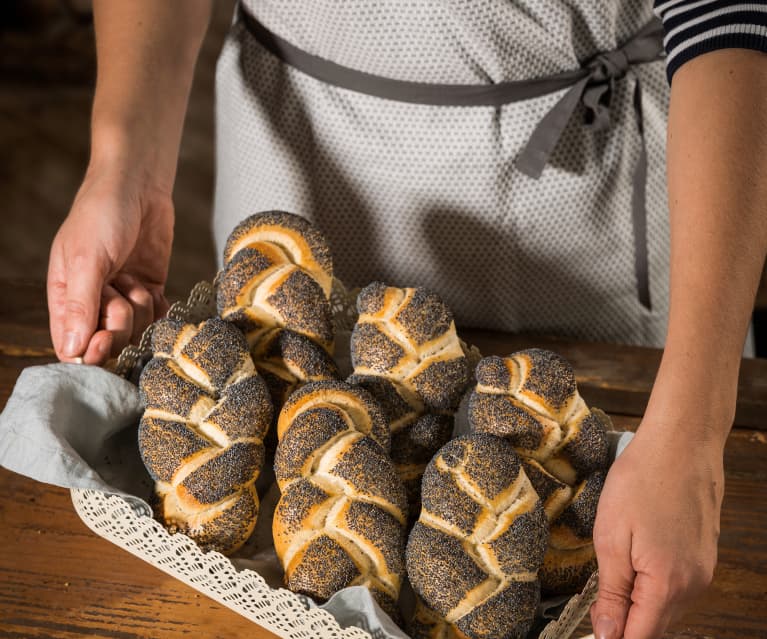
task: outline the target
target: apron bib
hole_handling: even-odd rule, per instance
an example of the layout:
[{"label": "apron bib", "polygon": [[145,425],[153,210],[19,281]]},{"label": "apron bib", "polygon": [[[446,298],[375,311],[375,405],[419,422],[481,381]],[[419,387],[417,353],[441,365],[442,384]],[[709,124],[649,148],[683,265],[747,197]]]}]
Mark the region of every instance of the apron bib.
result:
[{"label": "apron bib", "polygon": [[668,221],[665,185],[665,127],[668,93],[663,62],[660,25],[653,22],[650,2],[581,2],[580,12],[553,3],[488,0],[472,3],[403,2],[311,3],[281,0],[277,2],[246,2],[239,11],[219,60],[217,72],[217,178],[214,221],[219,253],[228,233],[241,218],[256,211],[276,208],[297,212],[317,224],[332,246],[337,276],[349,286],[361,286],[377,279],[396,286],[428,286],[445,298],[460,325],[512,331],[543,332],[583,339],[662,345],[668,304]]}]

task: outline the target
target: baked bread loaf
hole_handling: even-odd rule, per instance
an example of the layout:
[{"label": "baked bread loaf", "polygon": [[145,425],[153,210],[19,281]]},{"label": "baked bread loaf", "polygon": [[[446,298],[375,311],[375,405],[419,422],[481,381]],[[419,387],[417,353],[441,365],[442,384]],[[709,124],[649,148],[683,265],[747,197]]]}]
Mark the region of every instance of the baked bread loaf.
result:
[{"label": "baked bread loaf", "polygon": [[145,410],[139,426],[138,439],[141,457],[155,484],[154,510],[156,515],[171,532],[180,531],[194,539],[201,548],[229,554],[241,546],[253,532],[259,508],[255,484],[263,464],[264,454],[263,439],[272,419],[272,405],[265,383],[256,373],[245,338],[235,326],[216,318],[194,325],[172,320],[161,320],[155,324],[152,340],[153,359],[145,366],[140,378],[140,394]]},{"label": "baked bread loaf", "polygon": [[309,221],[297,214],[274,210],[257,213],[248,217],[238,224],[228,237],[224,250],[224,262],[229,263],[240,250],[265,243],[283,252],[288,260],[309,274],[320,286],[326,298],[330,297],[332,286],[332,259],[330,250],[324,237]]},{"label": "baked bread loaf", "polygon": [[[271,393],[276,418],[286,398],[301,385],[311,381],[339,378],[337,368],[331,357],[333,344],[332,314],[329,299],[332,286],[332,261],[329,249],[321,233],[302,217],[281,211],[268,211],[250,216],[238,225],[229,236],[224,251],[224,265],[217,290],[217,308],[221,317],[236,324],[246,335],[257,370],[264,378]],[[277,444],[273,429],[267,438],[267,451],[271,456]]]},{"label": "baked bread loaf", "polygon": [[606,476],[605,471],[595,471],[574,486],[565,484],[549,473],[535,460],[525,460],[524,465],[527,475],[542,501],[550,524],[549,533],[549,543],[540,574],[542,589],[549,594],[567,594],[580,591],[597,568],[592,536],[597,506]]},{"label": "baked bread loaf", "polygon": [[305,218],[283,211],[268,211],[250,216],[237,225],[228,238],[224,253],[224,268],[220,278],[217,294],[217,306],[220,317],[236,324],[245,334],[251,347],[266,333],[275,328],[286,328],[306,336],[332,353],[333,339],[332,315],[329,300],[332,284],[332,261],[329,249],[322,235]]},{"label": "baked bread loaf", "polygon": [[468,381],[469,373],[466,359],[457,336],[452,314],[438,295],[423,288],[403,288],[390,287],[375,281],[363,289],[357,297],[358,320],[353,329],[351,341],[351,356],[355,374],[360,375],[384,377],[395,383],[409,402],[414,395],[430,411],[450,411],[456,408]]},{"label": "baked bread loaf", "polygon": [[528,476],[542,499],[550,524],[549,546],[540,575],[543,590],[550,593],[565,593],[580,590],[596,567],[592,536],[596,508],[608,465],[608,444],[605,424],[599,412],[590,410],[577,391],[575,376],[568,362],[554,352],[539,349],[528,349],[504,358],[493,356],[482,359],[475,370],[477,385],[470,398],[468,416],[472,430],[505,437],[523,458]]},{"label": "baked bread loaf", "polygon": [[342,588],[354,585],[365,585],[384,610],[397,619],[396,605],[404,572],[405,515],[406,502],[404,489],[388,456],[389,435],[383,415],[375,400],[364,390],[339,381],[321,381],[307,384],[291,395],[281,412],[278,423],[279,442],[275,458],[275,475],[282,493],[273,518],[273,534],[275,549],[284,569],[287,588],[323,601]]},{"label": "baked bread loaf", "polygon": [[395,288],[376,282],[363,289],[357,299],[359,318],[352,332],[351,351],[354,374],[347,381],[364,387],[378,400],[384,410],[392,435],[392,458],[407,489],[411,519],[417,517],[420,506],[420,480],[427,463],[442,445],[448,441],[453,429],[453,414],[469,381],[468,363],[456,333],[452,314],[438,295],[423,288]]},{"label": "baked bread loaf", "polygon": [[422,483],[422,511],[409,536],[406,553],[408,579],[425,606],[416,617],[414,628],[423,636],[440,636],[433,628],[438,618],[454,628],[455,634],[472,638],[522,638],[530,631],[540,598],[540,587],[537,575],[547,544],[547,521],[542,505],[511,445],[501,438],[483,433],[473,433],[454,439],[444,446],[427,466]]}]

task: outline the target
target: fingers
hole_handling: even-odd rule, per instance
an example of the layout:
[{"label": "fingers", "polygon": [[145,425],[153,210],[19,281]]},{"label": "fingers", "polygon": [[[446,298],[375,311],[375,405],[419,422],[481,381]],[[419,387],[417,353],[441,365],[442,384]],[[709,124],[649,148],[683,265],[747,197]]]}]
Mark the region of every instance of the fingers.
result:
[{"label": "fingers", "polygon": [[96,253],[74,249],[70,254],[66,254],[60,242],[55,240],[51,253],[48,282],[48,299],[50,315],[52,341],[57,355],[61,361],[73,361],[83,356],[98,325],[101,292],[108,270],[108,261]]},{"label": "fingers", "polygon": [[594,542],[599,568],[599,589],[596,601],[591,608],[591,618],[595,639],[620,639],[623,635],[626,622],[632,602],[631,597],[634,586],[635,574],[631,559],[631,535],[628,527],[616,525],[609,521],[601,522],[598,514],[594,532]]},{"label": "fingers", "polygon": [[170,307],[170,305],[161,289],[155,288],[154,290],[150,291],[152,295],[154,304],[154,314],[153,321],[164,317],[167,313]]},{"label": "fingers", "polygon": [[157,308],[164,314],[167,310],[167,302],[160,292],[151,293],[132,275],[121,272],[112,283],[104,286],[101,299],[101,316],[99,322],[99,330],[92,336],[82,360],[85,364],[103,365],[109,357],[116,357],[130,343],[138,343],[144,330],[159,316]]},{"label": "fingers", "polygon": [[715,559],[707,561],[689,563],[674,552],[656,552],[655,561],[647,564],[647,571],[638,571],[634,584],[632,600],[624,633],[626,639],[653,639],[662,635],[673,621],[681,617],[687,605],[699,595],[712,582]]},{"label": "fingers", "polygon": [[103,365],[109,358],[113,351],[114,336],[110,331],[104,330],[99,330],[92,336],[86,351],[82,359],[84,364],[97,365]]},{"label": "fingers", "polygon": [[47,300],[49,315],[49,324],[52,342],[57,356],[61,361],[65,359],[62,351],[64,323],[65,319],[66,287],[65,273],[63,263],[63,257],[57,237],[52,246],[47,277]]},{"label": "fingers", "polygon": [[126,297],[112,285],[106,285],[103,290],[101,308],[101,315],[99,327],[111,333],[112,335],[111,354],[115,354],[121,350],[130,342],[134,329],[134,307]]},{"label": "fingers", "polygon": [[659,639],[672,621],[680,615],[686,602],[693,598],[711,582],[714,562],[699,562],[692,567],[678,555],[658,545],[649,546],[641,541],[641,533],[631,533],[631,528],[618,519],[613,521],[610,509],[604,509],[597,517],[594,532],[594,541],[599,567],[599,589],[597,599],[590,610],[595,639]]},{"label": "fingers", "polygon": [[663,585],[668,580],[654,579],[648,575],[640,573],[636,577],[633,596],[633,604],[629,612],[625,632],[626,639],[653,639],[661,636],[670,623],[675,607],[670,600],[670,593]]},{"label": "fingers", "polygon": [[129,336],[129,342],[137,343],[146,327],[154,321],[156,315],[155,308],[155,297],[132,275],[125,273],[120,273],[113,282],[113,286],[125,299],[130,304],[132,311],[132,330]]},{"label": "fingers", "polygon": [[110,357],[115,355],[129,343],[133,328],[133,308],[129,301],[111,285],[106,285],[103,290],[100,303],[101,313],[97,331],[90,337],[82,358],[83,363],[91,365],[103,365]]},{"label": "fingers", "polygon": [[[57,354],[62,361],[81,361],[86,364],[102,365],[112,356],[116,356],[128,343],[137,343],[146,327],[167,311],[168,304],[160,291],[149,292],[134,276],[125,273],[119,274],[111,284],[104,285],[101,290],[99,303],[95,308],[101,312],[92,331],[89,311],[84,302],[77,301],[85,298],[94,280],[83,273],[87,282],[77,277],[68,286],[62,281],[60,261],[52,256],[48,282],[48,298],[52,337]],[[76,338],[72,338],[71,332],[77,332]]]}]

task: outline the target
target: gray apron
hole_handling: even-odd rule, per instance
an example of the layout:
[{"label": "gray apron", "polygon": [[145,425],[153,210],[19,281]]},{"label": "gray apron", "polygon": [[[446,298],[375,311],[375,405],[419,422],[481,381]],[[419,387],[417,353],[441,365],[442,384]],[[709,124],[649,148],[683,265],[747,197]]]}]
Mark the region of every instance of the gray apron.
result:
[{"label": "gray apron", "polygon": [[513,331],[552,333],[573,338],[654,345],[663,343],[668,305],[668,217],[665,184],[665,128],[668,95],[659,30],[649,1],[632,0],[560,2],[487,0],[456,2],[246,0],[238,12],[216,69],[217,168],[214,227],[219,254],[228,233],[241,218],[259,210],[282,209],[302,214],[322,229],[332,248],[337,276],[349,286],[361,286],[377,279],[397,286],[426,286],[441,294],[461,325]]}]

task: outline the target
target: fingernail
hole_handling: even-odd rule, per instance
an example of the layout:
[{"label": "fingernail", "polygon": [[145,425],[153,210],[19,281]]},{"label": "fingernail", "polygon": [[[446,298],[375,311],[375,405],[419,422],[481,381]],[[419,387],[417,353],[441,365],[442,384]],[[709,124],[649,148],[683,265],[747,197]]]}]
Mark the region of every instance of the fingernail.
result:
[{"label": "fingernail", "polygon": [[595,629],[595,639],[617,639],[616,634],[617,627],[616,624],[612,618],[607,616],[599,616],[596,621],[594,631]]},{"label": "fingernail", "polygon": [[69,331],[64,334],[63,356],[68,357],[74,357],[80,354],[80,341],[79,334],[73,331]]}]

